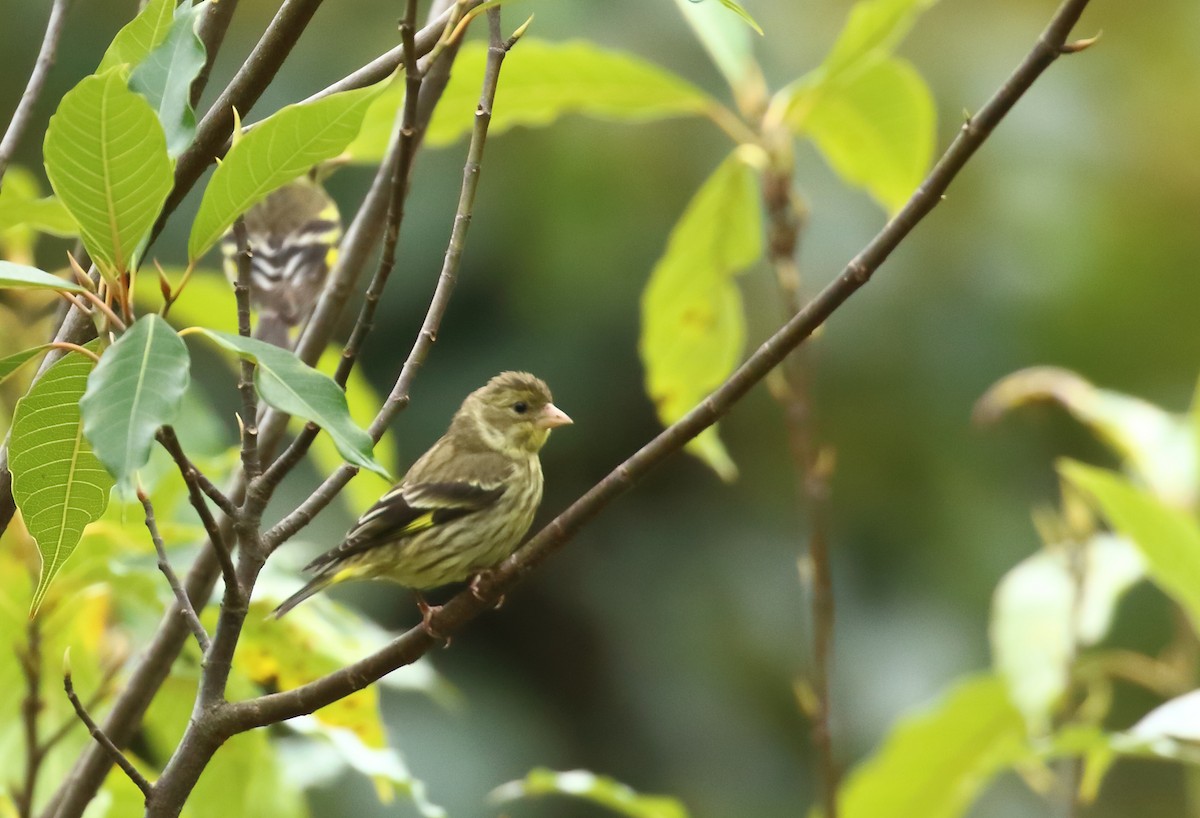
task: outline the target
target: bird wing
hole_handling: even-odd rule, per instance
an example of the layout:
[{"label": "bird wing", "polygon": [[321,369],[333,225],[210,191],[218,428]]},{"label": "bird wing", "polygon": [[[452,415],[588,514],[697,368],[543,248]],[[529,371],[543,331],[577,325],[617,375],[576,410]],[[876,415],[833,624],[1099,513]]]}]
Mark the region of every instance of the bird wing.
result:
[{"label": "bird wing", "polygon": [[315,558],[305,570],[319,570],[343,561],[347,558],[490,507],[504,494],[505,484],[485,485],[470,481],[406,483],[392,489],[361,516],[340,546]]}]

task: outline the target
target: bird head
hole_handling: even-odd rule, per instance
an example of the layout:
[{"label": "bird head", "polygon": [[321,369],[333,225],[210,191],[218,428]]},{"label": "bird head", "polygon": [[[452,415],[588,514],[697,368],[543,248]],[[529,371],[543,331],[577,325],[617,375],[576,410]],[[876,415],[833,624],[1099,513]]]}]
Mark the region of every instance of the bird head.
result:
[{"label": "bird head", "polygon": [[553,404],[550,390],[543,381],[531,374],[520,372],[504,372],[494,377],[484,386],[469,395],[455,416],[454,425],[489,448],[512,456],[535,455],[545,443],[551,430],[556,427],[571,424],[572,420]]}]

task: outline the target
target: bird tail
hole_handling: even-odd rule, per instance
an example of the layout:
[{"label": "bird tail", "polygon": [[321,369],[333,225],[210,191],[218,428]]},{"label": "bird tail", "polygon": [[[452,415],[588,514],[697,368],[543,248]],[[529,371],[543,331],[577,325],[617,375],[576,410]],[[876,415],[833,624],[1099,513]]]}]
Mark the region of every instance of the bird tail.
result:
[{"label": "bird tail", "polygon": [[335,582],[338,578],[338,574],[333,572],[319,574],[298,591],[289,597],[283,602],[270,614],[270,618],[279,619],[299,604]]}]

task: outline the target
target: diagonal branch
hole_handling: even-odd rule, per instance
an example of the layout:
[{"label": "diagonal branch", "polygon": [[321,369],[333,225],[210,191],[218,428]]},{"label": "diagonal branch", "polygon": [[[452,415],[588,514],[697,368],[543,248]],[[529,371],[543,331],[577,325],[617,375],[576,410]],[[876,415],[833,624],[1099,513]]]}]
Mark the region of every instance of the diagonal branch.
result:
[{"label": "diagonal branch", "polygon": [[91,717],[75,692],[70,672],[69,661],[65,661],[64,676],[64,689],[77,715],[87,728],[90,734],[112,760],[142,792],[148,799],[152,792],[152,786],[96,723]]},{"label": "diagonal branch", "polygon": [[[444,605],[430,623],[440,634],[451,635],[486,610],[568,541],[582,527],[633,484],[724,415],[867,281],[919,222],[937,206],[953,179],[1032,84],[1062,54],[1078,51],[1064,42],[1089,0],[1065,0],[1025,59],[971,121],[967,122],[904,208],[850,261],[841,274],[760,347],[707,399],[632,455],[548,525],[475,588],[461,592]],[[393,640],[388,646],[344,668],[298,688],[229,705],[222,713],[221,732],[227,736],[309,713],[361,689],[395,669],[415,661],[435,644],[424,626],[417,626]]]},{"label": "diagonal branch", "polygon": [[145,524],[149,532],[157,554],[159,568],[166,579],[176,600],[182,615],[197,641],[202,653],[207,653],[210,643],[210,639],[200,620],[196,610],[181,584],[169,561],[163,540],[158,529],[151,499],[139,488],[137,496],[143,507],[145,514]]},{"label": "diagonal branch", "polygon": [[52,7],[43,40],[33,70],[4,135],[0,142],[0,181],[1,185],[9,163],[32,117],[34,106],[41,93],[50,70],[55,62],[57,48],[71,0],[55,0]]}]

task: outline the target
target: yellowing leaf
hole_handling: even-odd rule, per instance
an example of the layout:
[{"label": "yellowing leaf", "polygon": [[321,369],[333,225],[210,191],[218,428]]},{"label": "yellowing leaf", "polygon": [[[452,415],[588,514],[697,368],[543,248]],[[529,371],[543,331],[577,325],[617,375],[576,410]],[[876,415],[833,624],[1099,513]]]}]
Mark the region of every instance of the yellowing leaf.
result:
[{"label": "yellowing leaf", "polygon": [[[735,152],[716,169],[691,201],[670,235],[668,246],[652,272],[641,302],[642,328],[639,350],[646,372],[646,389],[664,425],[670,425],[688,412],[731,374],[741,356],[745,333],[741,296],[732,278],[760,258],[762,251],[762,227],[756,174]],[[689,451],[705,460],[725,481],[736,478],[736,469],[712,427],[689,444]]]}]

